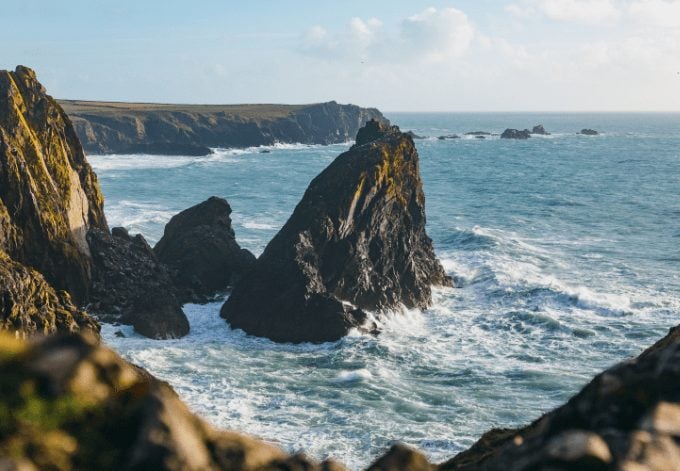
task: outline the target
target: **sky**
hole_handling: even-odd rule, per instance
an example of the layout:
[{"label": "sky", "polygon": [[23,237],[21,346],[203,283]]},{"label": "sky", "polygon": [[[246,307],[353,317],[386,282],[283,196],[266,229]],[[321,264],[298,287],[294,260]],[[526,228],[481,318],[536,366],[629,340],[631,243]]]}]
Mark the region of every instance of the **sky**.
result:
[{"label": "sky", "polygon": [[19,63],[35,69],[49,93],[58,98],[176,103],[308,103],[333,100],[392,111],[680,111],[680,0],[463,0],[459,1],[343,0],[252,0],[239,2],[228,0],[0,0],[0,69],[12,69]]}]

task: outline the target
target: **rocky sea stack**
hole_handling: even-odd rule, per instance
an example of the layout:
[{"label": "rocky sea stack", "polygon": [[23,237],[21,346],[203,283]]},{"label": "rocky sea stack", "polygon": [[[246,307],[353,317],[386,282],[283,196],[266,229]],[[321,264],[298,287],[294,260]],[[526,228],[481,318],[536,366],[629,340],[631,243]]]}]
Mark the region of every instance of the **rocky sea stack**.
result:
[{"label": "rocky sea stack", "polygon": [[211,198],[174,216],[165,227],[164,234],[153,250],[160,261],[169,267],[181,301],[186,302],[205,302],[218,292],[225,290],[252,268],[255,262],[254,254],[245,249],[241,249],[236,240],[230,217],[232,209],[226,200],[216,197]]},{"label": "rocky sea stack", "polygon": [[233,328],[240,328],[250,334],[282,342],[319,342],[336,340],[367,321],[367,311],[378,312],[399,307],[424,308],[431,302],[431,285],[450,286],[451,281],[436,258],[431,241],[425,230],[425,204],[418,164],[418,156],[412,138],[393,127],[370,120],[357,134],[356,143],[349,151],[341,155],[313,180],[289,220],[268,245],[250,273],[238,284],[220,312]]}]

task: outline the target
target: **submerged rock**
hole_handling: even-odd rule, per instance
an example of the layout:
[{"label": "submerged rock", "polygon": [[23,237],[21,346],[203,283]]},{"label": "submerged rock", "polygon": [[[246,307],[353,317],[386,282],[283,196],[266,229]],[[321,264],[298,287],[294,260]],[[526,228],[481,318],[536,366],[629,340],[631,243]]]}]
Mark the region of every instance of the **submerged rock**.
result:
[{"label": "submerged rock", "polygon": [[616,469],[665,470],[677,469],[680,462],[680,362],[680,329],[674,328],[666,337],[634,359],[622,362],[598,375],[579,393],[562,406],[523,428],[491,431],[470,449],[439,466],[443,470],[459,470],[512,471],[542,469]]},{"label": "submerged rock", "polygon": [[450,134],[452,135],[446,135],[440,136],[439,135],[438,140],[445,140],[458,139],[461,137],[456,134]]},{"label": "submerged rock", "polygon": [[207,200],[183,211],[173,217],[166,226],[163,236],[153,249],[159,261],[165,264],[171,269],[173,281],[178,290],[178,296],[182,302],[205,302],[219,292],[225,290],[252,268],[255,262],[254,254],[245,249],[241,249],[235,238],[230,216],[232,209],[226,200],[216,197],[212,197]]},{"label": "submerged rock", "polygon": [[0,250],[0,331],[4,330],[12,332],[19,336],[48,335],[58,333],[72,333],[86,330],[98,337],[100,328],[96,321],[90,317],[82,310],[73,305],[68,292],[56,290],[49,285],[42,275],[35,270],[27,267],[11,259],[4,251]]},{"label": "submerged rock", "polygon": [[156,339],[177,338],[186,335],[189,331],[189,324],[175,295],[175,290],[168,268],[159,262],[150,246],[140,234],[132,238],[123,228],[114,228],[111,234],[106,231],[94,229],[87,234],[94,261],[93,279],[90,310],[103,320],[120,322],[133,325],[136,331],[148,337]]},{"label": "submerged rock", "polygon": [[68,290],[76,303],[82,303],[87,297],[91,273],[91,259],[86,234],[90,227],[106,230],[107,226],[103,210],[103,198],[94,173],[86,160],[81,146],[70,120],[52,97],[48,96],[32,70],[19,65],[14,72],[0,70],[0,246],[13,260],[38,270],[54,288]]},{"label": "submerged rock", "polygon": [[47,469],[58,471],[85,470],[155,470],[164,471],[245,470],[290,470],[327,471],[344,469],[339,465],[329,461],[317,463],[300,454],[292,456],[273,446],[241,434],[217,430],[189,411],[168,384],[158,380],[142,369],[125,361],[112,351],[80,336],[58,336],[29,344],[0,335],[0,412],[2,419],[2,432],[0,436],[0,468],[28,470]]},{"label": "submerged rock", "polygon": [[586,129],[582,129],[579,133],[576,134],[587,135],[592,136],[599,135],[599,132],[595,130],[584,128]]},{"label": "submerged rock", "polygon": [[522,140],[531,138],[531,132],[527,129],[522,130],[512,129],[507,129],[500,135],[501,139],[520,139]]},{"label": "submerged rock", "polygon": [[319,342],[336,340],[347,334],[351,328],[362,326],[367,318],[366,310],[379,312],[403,305],[410,308],[425,308],[431,301],[431,285],[452,285],[436,257],[431,242],[425,231],[424,197],[418,166],[418,155],[411,138],[392,127],[370,120],[357,134],[356,145],[340,156],[313,180],[289,220],[267,246],[252,270],[236,287],[220,313],[235,328],[240,328],[251,334],[283,342]]},{"label": "submerged rock", "polygon": [[488,136],[493,135],[489,132],[483,131],[474,131],[470,132],[466,132],[465,135],[478,136]]},{"label": "submerged rock", "polygon": [[540,135],[550,135],[550,133],[546,131],[543,125],[537,125],[532,128],[531,134]]}]

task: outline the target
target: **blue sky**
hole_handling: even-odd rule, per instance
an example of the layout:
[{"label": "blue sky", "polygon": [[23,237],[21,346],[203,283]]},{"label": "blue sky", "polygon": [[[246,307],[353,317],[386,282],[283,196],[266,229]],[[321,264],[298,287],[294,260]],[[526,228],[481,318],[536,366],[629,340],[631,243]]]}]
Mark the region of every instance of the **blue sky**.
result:
[{"label": "blue sky", "polygon": [[306,103],[333,99],[390,111],[597,110],[680,110],[680,0],[488,0],[466,1],[311,1],[123,0],[24,0],[3,5],[0,14],[0,68],[12,68],[18,63],[33,67],[52,95],[63,98],[190,103],[232,103],[257,102]]}]

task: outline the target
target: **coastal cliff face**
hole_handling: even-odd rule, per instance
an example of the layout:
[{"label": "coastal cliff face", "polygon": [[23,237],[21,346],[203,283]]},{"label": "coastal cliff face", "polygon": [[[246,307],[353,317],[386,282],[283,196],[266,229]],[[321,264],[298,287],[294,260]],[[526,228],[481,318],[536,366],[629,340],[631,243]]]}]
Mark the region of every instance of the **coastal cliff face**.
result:
[{"label": "coastal cliff face", "polygon": [[14,71],[0,71],[0,248],[15,260],[38,270],[54,288],[67,290],[78,304],[85,300],[90,282],[91,262],[86,233],[92,227],[106,229],[102,197],[96,176],[87,162],[72,124],[55,100],[48,96],[32,70],[20,66]]},{"label": "coastal cliff face", "polygon": [[215,147],[245,147],[271,145],[278,143],[329,144],[349,141],[355,136],[358,129],[371,119],[388,122],[378,110],[333,102],[305,105],[167,105],[73,101],[61,100],[61,104],[72,120],[85,150],[90,154],[123,153],[174,154],[183,155],[206,155]]},{"label": "coastal cliff face", "polygon": [[100,326],[82,310],[72,304],[69,294],[64,291],[57,291],[48,284],[40,273],[13,260],[0,249],[0,331],[10,331],[21,337],[40,335],[49,335],[57,333],[74,333],[82,330],[86,330],[98,337]]},{"label": "coastal cliff face", "polygon": [[81,336],[63,336],[51,337],[29,344],[0,335],[0,468],[22,470],[50,469],[59,471],[82,470],[201,470],[303,470],[308,471],[339,470],[343,467],[331,462],[316,463],[301,455],[290,456],[274,446],[237,433],[218,431],[190,412],[169,385],[154,378],[142,369],[128,363],[113,352]]},{"label": "coastal cliff face", "polygon": [[285,342],[319,342],[337,340],[354,327],[362,326],[367,319],[367,311],[384,311],[404,305],[409,308],[424,308],[431,302],[431,285],[450,286],[451,282],[436,258],[431,241],[425,231],[425,204],[418,166],[418,155],[411,138],[394,128],[372,120],[358,132],[355,146],[340,156],[313,180],[287,223],[268,245],[253,269],[236,287],[220,312],[233,328],[240,328],[250,334]]}]

